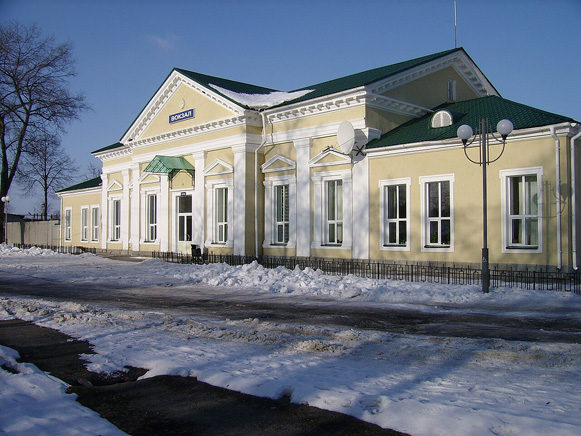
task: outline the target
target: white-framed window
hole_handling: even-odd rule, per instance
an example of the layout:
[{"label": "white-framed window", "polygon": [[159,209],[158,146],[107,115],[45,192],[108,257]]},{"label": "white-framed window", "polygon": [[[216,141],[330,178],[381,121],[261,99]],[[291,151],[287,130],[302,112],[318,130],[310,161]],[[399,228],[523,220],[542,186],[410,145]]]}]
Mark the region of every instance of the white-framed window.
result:
[{"label": "white-framed window", "polygon": [[70,208],[66,208],[64,212],[64,237],[65,241],[71,241],[72,239],[72,209]]},{"label": "white-framed window", "polygon": [[456,80],[451,79],[447,79],[447,98],[448,102],[455,102],[456,100]]},{"label": "white-framed window", "polygon": [[119,241],[121,238],[121,222],[122,218],[121,213],[121,198],[115,198],[110,201],[110,233],[109,231],[111,241]]},{"label": "white-framed window", "polygon": [[267,177],[263,183],[265,188],[265,239],[263,247],[267,248],[271,246],[284,246],[288,248],[294,248],[296,245],[296,177],[292,176]]},{"label": "white-framed window", "polygon": [[503,241],[503,252],[523,252],[538,253],[542,252],[542,179],[543,171],[542,167],[526,168],[500,171],[502,191]]},{"label": "white-framed window", "polygon": [[214,242],[218,244],[225,244],[228,239],[228,229],[229,225],[228,218],[228,187],[220,187],[215,189],[215,198],[214,202],[215,208],[215,227]]},{"label": "white-framed window", "polygon": [[146,227],[145,242],[152,242],[156,241],[157,237],[157,194],[153,193],[146,194],[145,215],[146,213]]},{"label": "white-framed window", "polygon": [[380,213],[381,249],[386,250],[410,250],[410,194],[411,178],[405,178],[403,179],[397,179],[380,181]]},{"label": "white-framed window", "polygon": [[339,171],[319,172],[314,174],[312,178],[314,189],[314,206],[313,210],[314,218],[314,224],[312,248],[332,248],[352,249],[352,176],[350,170]]},{"label": "white-framed window", "polygon": [[281,184],[274,187],[275,203],[275,231],[273,237],[275,244],[279,244],[283,245],[288,243],[289,239],[289,184]]},{"label": "white-framed window", "polygon": [[99,240],[100,228],[100,220],[99,207],[94,205],[91,209],[91,241],[94,242],[98,242]]},{"label": "white-framed window", "polygon": [[176,197],[177,220],[178,218],[177,227],[178,232],[177,237],[178,242],[189,242],[193,240],[193,195],[181,195]]},{"label": "white-framed window", "polygon": [[324,217],[325,225],[324,241],[325,245],[341,245],[343,241],[343,183],[341,179],[337,179],[335,180],[329,180],[325,182],[325,210],[326,212]]},{"label": "white-framed window", "polygon": [[454,225],[453,192],[454,174],[450,175],[444,175],[420,177],[422,210],[422,251],[446,252],[450,252],[454,251]]},{"label": "white-framed window", "polygon": [[89,236],[89,208],[87,207],[81,207],[81,241],[84,242],[88,242]]},{"label": "white-framed window", "polygon": [[214,246],[229,247],[233,247],[234,243],[234,237],[232,229],[233,221],[233,179],[223,179],[221,180],[211,180],[206,183],[207,197],[210,201],[207,204],[207,239],[204,244],[209,247]]}]

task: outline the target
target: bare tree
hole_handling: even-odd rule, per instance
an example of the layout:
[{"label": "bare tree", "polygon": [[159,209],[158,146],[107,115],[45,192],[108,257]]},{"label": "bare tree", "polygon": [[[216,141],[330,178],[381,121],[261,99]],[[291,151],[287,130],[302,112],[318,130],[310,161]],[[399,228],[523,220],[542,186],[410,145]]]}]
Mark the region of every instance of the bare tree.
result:
[{"label": "bare tree", "polygon": [[102,171],[102,167],[101,166],[96,164],[96,163],[92,161],[88,164],[87,169],[87,174],[91,176],[92,177],[98,177],[100,176]]},{"label": "bare tree", "polygon": [[24,188],[27,194],[33,192],[37,187],[41,189],[43,194],[42,213],[43,219],[47,221],[49,206],[49,195],[62,188],[74,181],[78,172],[78,168],[75,164],[74,160],[67,155],[60,142],[60,138],[54,134],[45,134],[29,142],[29,146],[27,152],[23,154],[17,171],[19,184]]},{"label": "bare tree", "polygon": [[[0,196],[7,195],[16,173],[23,153],[29,151],[35,138],[39,138],[46,133],[62,131],[66,123],[77,118],[80,112],[88,108],[82,94],[74,94],[69,90],[68,82],[75,74],[70,44],[56,44],[53,38],[43,38],[35,25],[29,27],[16,23],[0,26],[0,150],[1,154],[0,181]],[[0,217],[4,212],[4,203],[0,203]],[[3,228],[0,235],[3,241]]]}]

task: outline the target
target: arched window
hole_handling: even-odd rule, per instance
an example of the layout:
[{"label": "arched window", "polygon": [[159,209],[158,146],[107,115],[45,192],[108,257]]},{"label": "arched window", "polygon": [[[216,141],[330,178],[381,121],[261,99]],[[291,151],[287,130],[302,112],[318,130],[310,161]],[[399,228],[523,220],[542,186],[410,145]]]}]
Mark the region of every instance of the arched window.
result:
[{"label": "arched window", "polygon": [[434,128],[438,128],[450,126],[453,124],[453,119],[452,115],[449,111],[441,110],[437,112],[432,116],[431,127]]}]

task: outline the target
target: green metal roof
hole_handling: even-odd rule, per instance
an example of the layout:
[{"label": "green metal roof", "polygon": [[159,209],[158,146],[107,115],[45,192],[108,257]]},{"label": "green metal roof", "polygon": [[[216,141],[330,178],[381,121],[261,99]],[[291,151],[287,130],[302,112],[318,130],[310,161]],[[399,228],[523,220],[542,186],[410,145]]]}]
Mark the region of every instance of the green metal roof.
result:
[{"label": "green metal roof", "polygon": [[313,91],[299,98],[284,103],[278,106],[291,104],[329,95],[343,91],[369,85],[405,71],[448,55],[455,52],[465,52],[463,48],[457,48],[405,61],[357,73],[354,74],[298,89],[291,92],[309,89]]},{"label": "green metal roof", "polygon": [[94,151],[91,153],[94,154],[111,150],[122,147],[125,145],[120,142],[116,142],[116,143],[110,145]]},{"label": "green metal roof", "polygon": [[[300,88],[290,92],[313,90],[299,98],[286,101],[274,107],[279,107],[309,100],[368,85],[445,56],[455,52],[462,52],[468,56],[463,48],[456,48],[390,65],[361,72],[313,85]],[[237,93],[252,94],[268,94],[279,90],[274,89],[203,74],[179,68],[174,68],[153,95],[155,95],[174,71],[183,75],[218,94],[241,107],[248,109],[249,107],[240,103],[211,86],[214,85]],[[92,152],[98,153],[112,150],[124,146],[119,142]],[[139,116],[140,112],[130,125],[132,125]],[[130,127],[123,133],[122,138],[127,132]]]},{"label": "green metal roof", "polygon": [[511,120],[515,130],[556,124],[575,121],[570,118],[511,101],[497,96],[488,96],[465,101],[445,104],[435,107],[433,111],[446,110],[453,114],[453,124],[447,127],[431,128],[431,121],[433,114],[428,114],[421,118],[411,120],[386,133],[379,138],[371,141],[367,144],[366,149],[380,148],[403,144],[443,140],[457,137],[457,130],[460,125],[467,124],[476,129],[482,116],[488,118],[490,124],[494,129],[499,121],[504,118]]},{"label": "green metal roof", "polygon": [[247,108],[247,106],[242,104],[223,94],[211,85],[215,85],[222,88],[238,93],[249,94],[267,94],[278,91],[274,89],[259,86],[241,82],[234,81],[217,77],[194,72],[178,68],[174,68],[174,71],[176,71],[217,93],[240,106]]},{"label": "green metal roof", "polygon": [[157,173],[163,173],[168,174],[174,171],[184,170],[189,171],[194,171],[194,166],[188,162],[185,158],[181,157],[165,156],[158,156],[160,155],[154,157],[152,160],[144,170],[144,172]]},{"label": "green metal roof", "polygon": [[73,191],[78,190],[94,188],[100,187],[102,184],[102,180],[100,176],[99,176],[92,179],[79,183],[55,192],[59,193]]}]

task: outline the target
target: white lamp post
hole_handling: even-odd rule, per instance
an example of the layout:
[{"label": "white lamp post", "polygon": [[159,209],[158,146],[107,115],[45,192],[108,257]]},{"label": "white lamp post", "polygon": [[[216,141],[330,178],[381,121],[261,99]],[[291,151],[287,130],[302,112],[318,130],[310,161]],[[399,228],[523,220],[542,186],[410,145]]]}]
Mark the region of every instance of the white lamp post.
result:
[{"label": "white lamp post", "polygon": [[8,203],[9,203],[11,199],[8,195],[1,197],[1,200],[4,204],[4,210],[5,214],[4,221],[4,229],[5,243],[8,243],[7,227],[8,217]]},{"label": "white lamp post", "polygon": [[[489,292],[490,284],[489,255],[487,244],[487,181],[486,166],[499,159],[503,154],[507,136],[513,131],[513,125],[510,120],[504,119],[498,122],[497,127],[497,131],[501,136],[501,140],[494,135],[486,118],[482,118],[477,132],[479,136],[479,160],[473,160],[468,154],[467,150],[474,141],[476,137],[472,128],[468,125],[463,125],[458,128],[457,133],[458,137],[462,140],[464,152],[466,156],[471,162],[482,166],[483,217],[483,236],[482,259],[482,290],[485,294]],[[490,160],[488,135],[489,134],[497,141],[503,145],[502,150],[495,159]],[[472,136],[472,141],[467,142]]]}]

